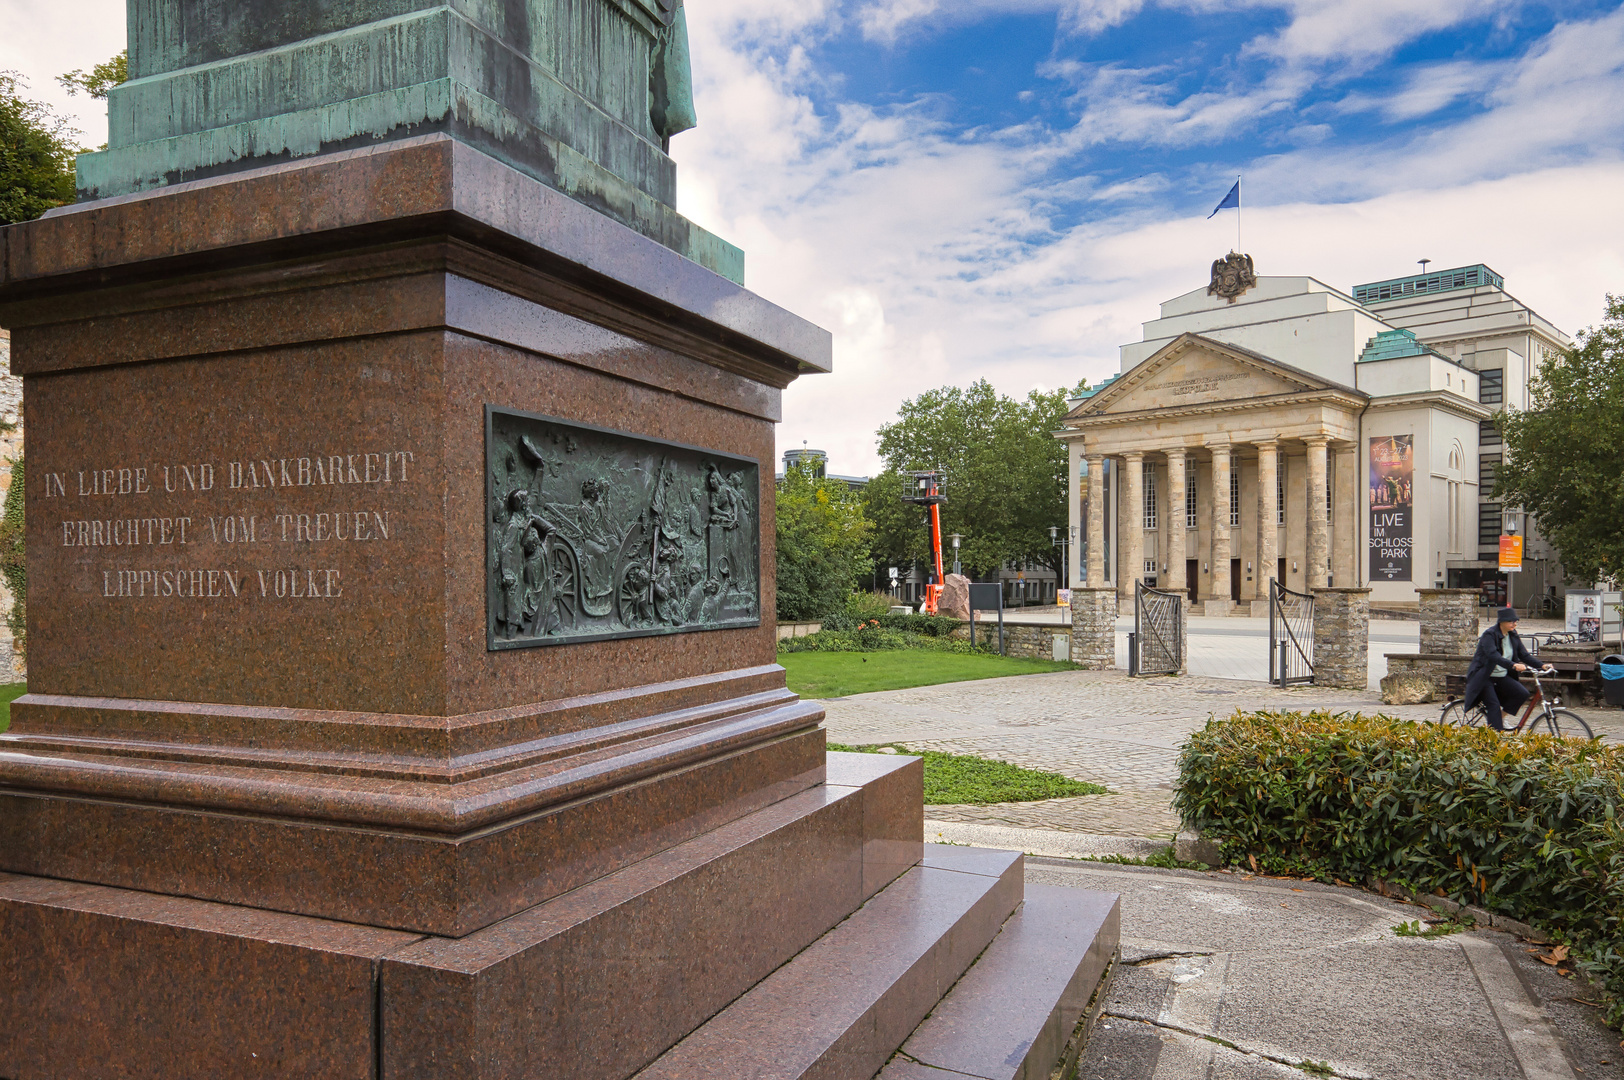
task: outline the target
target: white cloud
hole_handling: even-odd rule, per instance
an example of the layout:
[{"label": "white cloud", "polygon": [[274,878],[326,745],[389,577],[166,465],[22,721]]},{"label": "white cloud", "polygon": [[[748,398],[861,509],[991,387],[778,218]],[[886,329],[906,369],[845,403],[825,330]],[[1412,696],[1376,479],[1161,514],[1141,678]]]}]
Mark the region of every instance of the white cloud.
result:
[{"label": "white cloud", "polygon": [[[1190,143],[1239,129],[1248,110],[1289,107],[1298,85],[1287,72],[1233,112],[1208,95],[1181,100],[1157,90],[1155,73],[1078,67],[1074,78],[1120,108],[1072,133],[1033,126],[957,134],[924,109],[881,111],[851,103],[819,113],[782,63],[715,30],[694,5],[701,127],[676,142],[683,211],[745,248],[750,287],[834,332],[836,372],[800,380],[787,391],[780,445],[825,448],[837,473],[864,473],[877,468],[873,434],[903,400],[935,386],[987,377],[1006,394],[1100,378],[1118,369],[1117,346],[1136,339],[1160,301],[1204,285],[1210,259],[1233,244],[1233,218],[1150,220],[1144,198],[1170,183],[1161,173],[1107,185],[1076,173],[1078,146]],[[1561,28],[1517,62],[1492,70],[1482,130],[1469,123],[1405,140],[1360,162],[1361,151],[1294,150],[1247,169],[1249,192],[1256,172],[1280,205],[1247,209],[1245,245],[1265,274],[1311,274],[1339,287],[1404,273],[1423,255],[1444,266],[1485,261],[1507,276],[1509,289],[1569,332],[1599,317],[1602,293],[1624,282],[1624,258],[1611,239],[1624,233],[1624,207],[1612,194],[1624,180],[1624,165],[1595,155],[1534,172],[1520,148],[1532,141],[1614,130],[1619,80],[1608,60],[1568,61],[1564,49],[1610,40],[1598,26]],[[1574,111],[1570,94],[1583,90],[1597,102],[1541,133],[1515,132],[1530,122],[1522,110]],[[1110,216],[1061,226],[1083,204]]]},{"label": "white cloud", "polygon": [[1290,23],[1279,32],[1256,39],[1252,46],[1255,51],[1296,63],[1323,63],[1328,61],[1342,67],[1353,66],[1391,55],[1396,49],[1424,35],[1462,24],[1503,17],[1518,8],[1522,0],[1429,0],[1424,4],[1406,0],[1277,0],[1263,0],[1257,6],[1281,7],[1290,14]]},{"label": "white cloud", "polygon": [[1092,35],[1122,24],[1143,9],[1145,0],[870,0],[857,12],[857,21],[866,39],[892,45],[907,34],[923,32],[932,27],[964,25],[997,15],[1055,12],[1061,33]]}]

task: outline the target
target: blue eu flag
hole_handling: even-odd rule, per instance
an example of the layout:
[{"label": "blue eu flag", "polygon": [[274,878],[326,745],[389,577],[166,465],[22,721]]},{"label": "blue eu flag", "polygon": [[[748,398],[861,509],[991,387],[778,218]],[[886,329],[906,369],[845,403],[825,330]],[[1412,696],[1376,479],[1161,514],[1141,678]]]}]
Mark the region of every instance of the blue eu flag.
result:
[{"label": "blue eu flag", "polygon": [[1240,183],[1238,179],[1234,186],[1209,215],[1209,219],[1221,210],[1228,208],[1240,208]]}]

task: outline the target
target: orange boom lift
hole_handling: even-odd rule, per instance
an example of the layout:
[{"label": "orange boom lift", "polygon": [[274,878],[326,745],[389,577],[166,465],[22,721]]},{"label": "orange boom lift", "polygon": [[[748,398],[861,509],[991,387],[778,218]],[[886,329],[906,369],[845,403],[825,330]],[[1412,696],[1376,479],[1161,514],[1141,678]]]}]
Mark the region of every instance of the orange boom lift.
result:
[{"label": "orange boom lift", "polygon": [[928,506],[934,564],[932,579],[926,586],[926,596],[922,609],[924,613],[934,615],[938,613],[938,601],[945,584],[940,516],[940,506],[948,500],[940,492],[941,473],[934,470],[904,472],[913,482],[912,495],[904,495],[901,501]]}]

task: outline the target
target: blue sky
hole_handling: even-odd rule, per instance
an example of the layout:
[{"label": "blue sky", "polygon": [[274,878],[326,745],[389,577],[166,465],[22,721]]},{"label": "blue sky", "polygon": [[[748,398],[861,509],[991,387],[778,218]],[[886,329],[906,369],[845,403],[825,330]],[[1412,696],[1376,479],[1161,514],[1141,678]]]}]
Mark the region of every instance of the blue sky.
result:
[{"label": "blue sky", "polygon": [[[1505,276],[1508,290],[1570,332],[1598,319],[1606,291],[1624,292],[1624,12],[1619,3],[1446,0],[687,0],[701,126],[674,139],[682,212],[745,249],[750,287],[835,332],[835,373],[801,380],[787,391],[779,445],[826,448],[838,473],[875,469],[874,432],[905,399],[931,387],[985,377],[1011,395],[1105,377],[1160,302],[1205,284],[1209,263],[1235,244],[1235,213],[1205,218],[1239,173],[1244,174],[1244,242],[1262,274],[1309,274],[1338,287],[1405,274],[1424,256],[1435,268],[1485,262]],[[105,59],[124,45],[124,0],[0,0],[0,67],[21,70],[36,94],[76,117],[89,145],[106,138],[102,105],[62,94],[52,76]]]},{"label": "blue sky", "polygon": [[1263,274],[1309,274],[1338,287],[1409,273],[1423,256],[1435,267],[1487,262],[1506,277],[1509,290],[1570,332],[1597,319],[1605,291],[1624,291],[1624,13],[1616,3],[1531,4],[1502,0],[1412,2],[1052,0],[689,0],[701,124],[674,142],[683,211],[746,249],[750,287],[836,332],[836,374],[801,380],[786,393],[781,449],[807,442],[830,451],[835,472],[874,469],[873,434],[903,399],[931,386],[986,377],[1007,394],[1105,377],[1161,301],[1205,284],[1208,264],[1235,244],[1235,214],[1205,215],[1243,173],[1244,243]]}]

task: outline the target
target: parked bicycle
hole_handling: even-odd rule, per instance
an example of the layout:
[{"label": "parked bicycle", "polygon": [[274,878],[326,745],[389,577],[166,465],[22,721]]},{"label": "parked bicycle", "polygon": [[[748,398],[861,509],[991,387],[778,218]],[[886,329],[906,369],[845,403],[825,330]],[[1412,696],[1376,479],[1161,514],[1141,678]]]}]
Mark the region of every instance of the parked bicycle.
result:
[{"label": "parked bicycle", "polygon": [[[1526,674],[1533,679],[1535,689],[1517,726],[1504,729],[1507,734],[1519,734],[1526,730],[1535,730],[1540,723],[1553,735],[1570,738],[1593,738],[1593,733],[1584,719],[1569,709],[1559,707],[1561,703],[1560,698],[1546,699],[1538,676],[1555,674],[1555,668],[1548,666],[1542,670],[1528,669]],[[1452,697],[1442,708],[1440,722],[1460,726],[1477,726],[1486,724],[1488,714],[1481,700],[1470,709],[1465,708],[1463,699]]]}]

